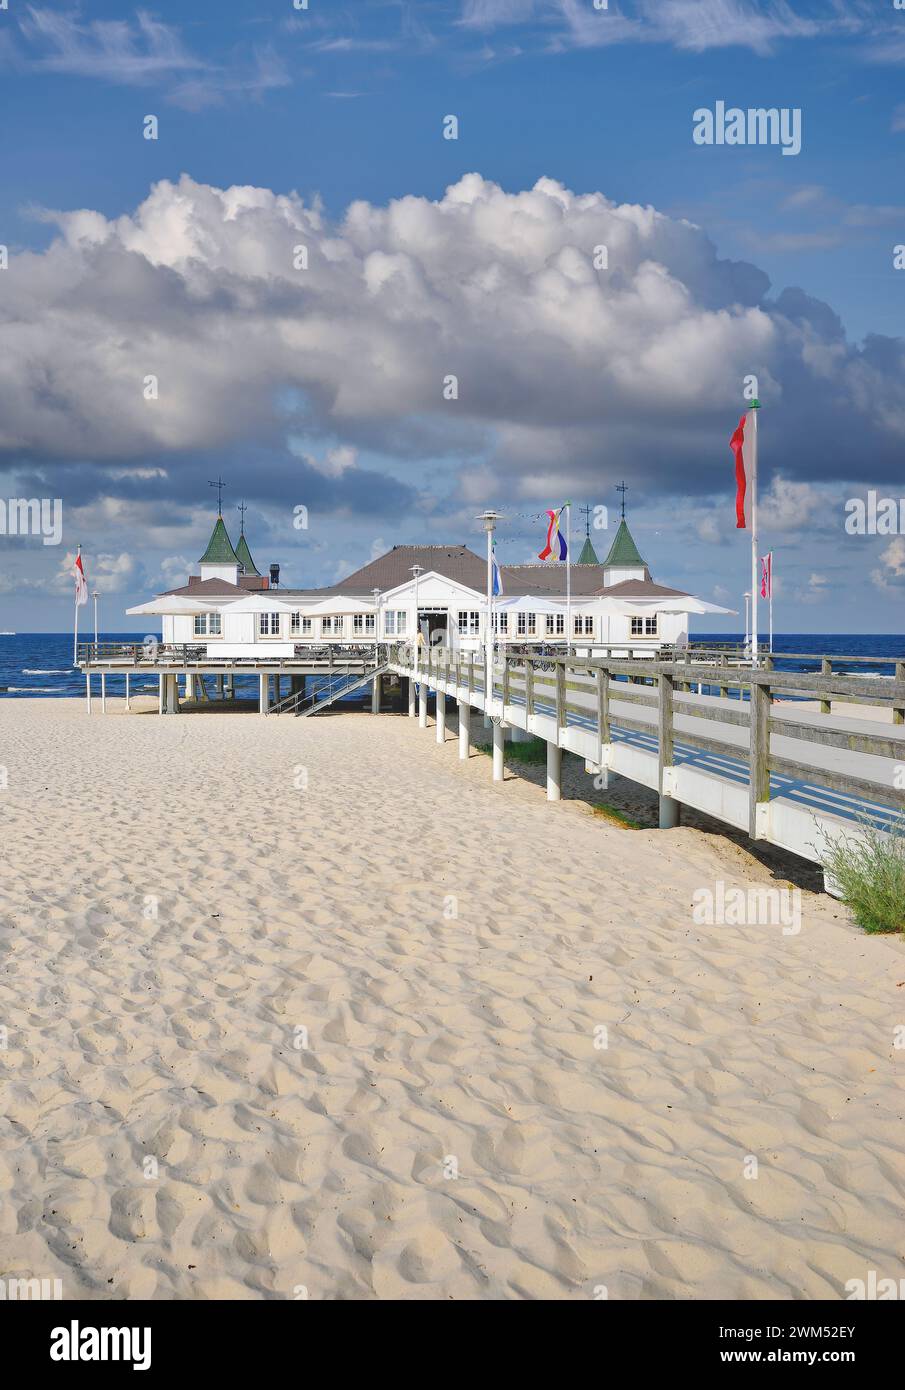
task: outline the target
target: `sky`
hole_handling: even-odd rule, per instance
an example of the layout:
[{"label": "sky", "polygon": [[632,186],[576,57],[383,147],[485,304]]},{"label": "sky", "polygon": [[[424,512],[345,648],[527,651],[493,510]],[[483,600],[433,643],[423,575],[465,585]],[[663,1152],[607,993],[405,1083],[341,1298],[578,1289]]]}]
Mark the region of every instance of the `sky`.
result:
[{"label": "sky", "polygon": [[[499,509],[498,556],[505,563],[534,559],[544,540],[543,509],[573,500],[577,551],[586,505],[610,525],[591,534],[601,559],[613,537],[624,480],[628,523],[655,579],[739,610],[750,581],[750,536],[736,528],[731,436],[754,378],[759,402],[761,549],[773,549],[777,632],[904,632],[905,538],[898,527],[857,535],[845,523],[857,499],[905,497],[905,207],[905,0],[754,3],[738,0],[279,0],[269,3],[0,3],[0,498],[61,499],[60,544],[0,531],[0,630],[65,630],[72,622],[72,558],[79,543],[105,631],[133,630],[124,610],[196,572],[217,511],[211,480],[224,479],[223,514],[235,540],[241,502],[257,568],[278,562],[291,585],[329,584],[397,543],[482,543],[478,511]],[[701,142],[719,106],[785,111],[787,140]],[[706,626],[738,631],[740,617]]]}]

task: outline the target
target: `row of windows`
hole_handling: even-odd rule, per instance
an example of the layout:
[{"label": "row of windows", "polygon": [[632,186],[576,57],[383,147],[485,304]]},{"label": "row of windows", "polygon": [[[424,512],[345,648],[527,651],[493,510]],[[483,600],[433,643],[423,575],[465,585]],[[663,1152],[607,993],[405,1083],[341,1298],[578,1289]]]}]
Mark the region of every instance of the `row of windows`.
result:
[{"label": "row of windows", "polygon": [[[496,612],[493,616],[493,631],[501,635],[539,636],[537,614],[530,612],[517,612],[514,630],[510,629],[509,614]],[[222,635],[221,615],[218,611],[194,615],[194,636],[199,637],[217,637]],[[405,636],[407,615],[403,610],[384,610],[384,631],[386,636]],[[457,618],[459,636],[478,636],[480,632],[480,613],[476,610],[459,610]],[[261,637],[279,637],[281,633],[281,614],[277,612],[259,614],[258,632]],[[354,614],[351,621],[352,636],[374,638],[375,630],[375,614]],[[631,617],[630,636],[656,637],[658,630],[657,619],[656,615],[649,617]],[[297,612],[292,612],[289,624],[290,636],[314,636],[314,620]],[[320,635],[324,637],[341,636],[345,633],[345,619],[340,615],[320,617]],[[543,628],[545,636],[563,636],[565,632],[565,614],[545,614]],[[576,615],[573,620],[573,636],[594,637],[594,620],[592,615]]]}]

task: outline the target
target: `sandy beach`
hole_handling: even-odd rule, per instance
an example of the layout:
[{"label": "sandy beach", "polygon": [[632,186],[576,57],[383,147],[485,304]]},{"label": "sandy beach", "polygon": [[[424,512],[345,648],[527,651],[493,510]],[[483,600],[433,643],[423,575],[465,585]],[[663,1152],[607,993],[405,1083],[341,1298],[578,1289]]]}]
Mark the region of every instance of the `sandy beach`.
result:
[{"label": "sandy beach", "polygon": [[[162,718],[112,705],[105,718],[73,700],[0,701],[0,762],[9,774],[0,796],[0,1022],[8,1033],[0,1057],[0,1276],[60,1277],[65,1297],[408,1299],[844,1298],[848,1279],[905,1276],[905,1052],[893,1044],[905,1017],[905,942],[862,935],[832,898],[803,890],[799,933],[773,925],[700,925],[692,900],[700,888],[777,886],[776,872],[734,840],[688,824],[674,831],[622,829],[576,798],[549,806],[535,778],[513,774],[495,787],[485,755],[458,762],[453,717],[444,748],[405,716],[346,713],[307,720],[227,714]],[[586,776],[574,763],[567,790]]]}]

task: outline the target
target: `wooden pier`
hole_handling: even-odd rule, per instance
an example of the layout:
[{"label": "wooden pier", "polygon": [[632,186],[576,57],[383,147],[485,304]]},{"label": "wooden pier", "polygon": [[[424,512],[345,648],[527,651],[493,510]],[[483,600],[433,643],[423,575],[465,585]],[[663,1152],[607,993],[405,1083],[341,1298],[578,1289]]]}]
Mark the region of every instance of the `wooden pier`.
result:
[{"label": "wooden pier", "polygon": [[[482,659],[443,650],[419,651],[416,665],[411,647],[394,648],[388,668],[421,684],[421,724],[425,724],[426,690],[436,692],[438,724],[444,717],[447,696],[490,717],[493,724],[493,777],[502,780],[505,730],[522,730],[547,742],[547,795],[559,800],[562,750],[582,756],[589,771],[625,776],[659,792],[661,827],[677,825],[681,805],[686,805],[817,863],[828,834],[858,836],[862,819],[888,830],[905,809],[905,689],[901,660],[889,679],[832,673],[832,658],[819,658],[820,673],[774,670],[779,654],[758,668],[688,653],[677,660],[508,656],[494,660],[489,693]],[[887,725],[828,713],[833,701],[891,707],[893,720]],[[801,698],[821,701],[821,713],[801,708]],[[849,663],[869,658],[835,658]],[[713,687],[719,694],[695,693]]]}]

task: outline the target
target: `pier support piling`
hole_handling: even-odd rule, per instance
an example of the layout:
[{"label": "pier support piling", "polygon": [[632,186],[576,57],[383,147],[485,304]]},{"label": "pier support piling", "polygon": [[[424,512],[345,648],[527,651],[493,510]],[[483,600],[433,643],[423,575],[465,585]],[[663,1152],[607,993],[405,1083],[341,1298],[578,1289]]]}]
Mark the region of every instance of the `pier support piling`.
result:
[{"label": "pier support piling", "polygon": [[158,713],[162,715],[164,711],[164,675],[161,673],[159,677]]},{"label": "pier support piling", "polygon": [[126,671],[125,678],[125,707],[127,712],[130,712],[131,708],[130,689],[130,673]]},{"label": "pier support piling", "polygon": [[505,733],[501,723],[492,723],[492,742],[493,755],[492,759],[493,769],[493,782],[502,782],[504,778],[504,763]]},{"label": "pier support piling", "polygon": [[408,717],[413,718],[416,716],[416,691],[414,681],[410,676],[407,681],[408,693]]},{"label": "pier support piling", "polygon": [[371,702],[371,710],[372,714],[378,714],[380,711],[380,706],[382,690],[382,677],[377,675],[372,679]]},{"label": "pier support piling", "polygon": [[664,829],[676,828],[680,822],[680,802],[671,796],[659,794],[659,828]]},{"label": "pier support piling", "polygon": [[268,708],[268,686],[269,678],[266,673],[261,673],[259,677],[259,714],[266,715]]},{"label": "pier support piling", "polygon": [[106,673],[101,672],[101,712],[106,714]]},{"label": "pier support piling", "polygon": [[86,690],[87,712],[90,716],[91,713],[91,676],[89,671],[86,671]]},{"label": "pier support piling", "polygon": [[460,760],[468,760],[470,753],[470,722],[471,710],[469,706],[460,701],[458,705],[458,747]]},{"label": "pier support piling", "polygon": [[560,801],[561,797],[562,749],[556,744],[548,740],[547,746],[546,793],[548,801]]},{"label": "pier support piling", "polygon": [[442,745],[445,741],[446,723],[446,694],[439,690],[436,693],[436,739],[437,743]]},{"label": "pier support piling", "polygon": [[427,729],[427,685],[423,679],[419,686],[419,727],[423,729]]}]

